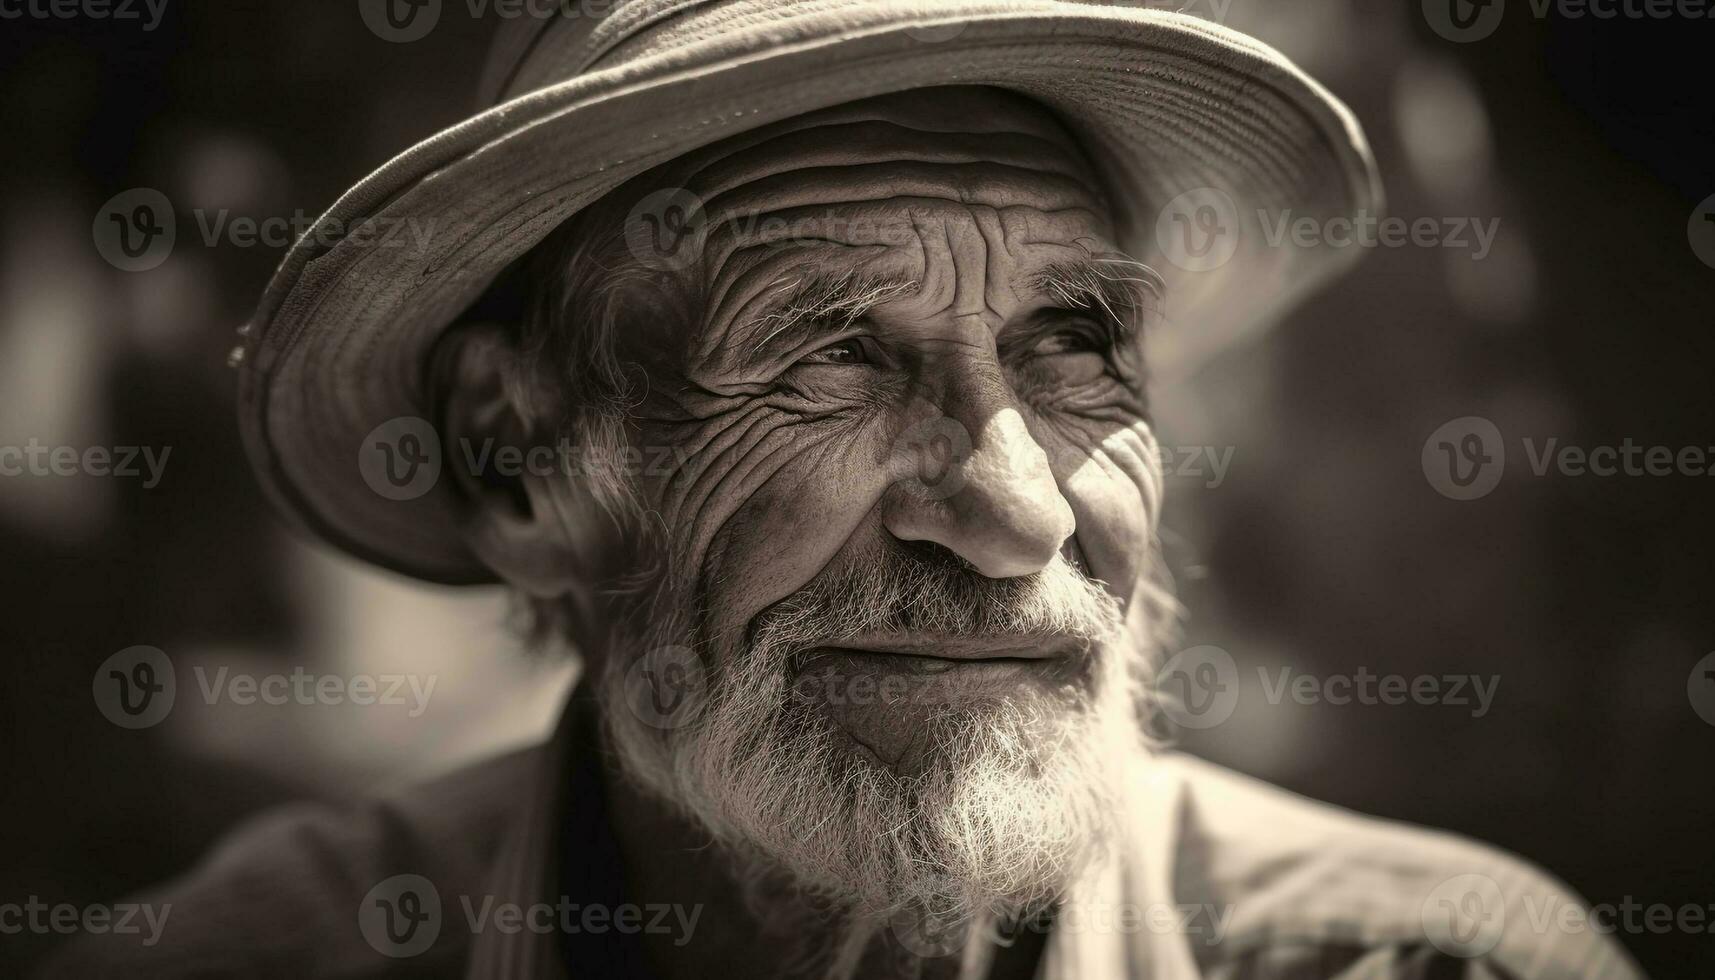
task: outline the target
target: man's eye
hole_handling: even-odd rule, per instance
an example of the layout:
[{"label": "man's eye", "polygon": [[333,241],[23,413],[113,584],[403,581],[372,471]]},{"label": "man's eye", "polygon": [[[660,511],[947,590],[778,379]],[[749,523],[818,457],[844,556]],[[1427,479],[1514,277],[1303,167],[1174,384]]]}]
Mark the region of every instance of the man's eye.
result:
[{"label": "man's eye", "polygon": [[838,365],[850,365],[871,363],[861,338],[851,338],[827,345],[805,356],[800,363]]},{"label": "man's eye", "polygon": [[1076,353],[1101,353],[1101,343],[1087,331],[1072,329],[1063,329],[1042,337],[1031,350],[1032,356],[1049,356]]}]

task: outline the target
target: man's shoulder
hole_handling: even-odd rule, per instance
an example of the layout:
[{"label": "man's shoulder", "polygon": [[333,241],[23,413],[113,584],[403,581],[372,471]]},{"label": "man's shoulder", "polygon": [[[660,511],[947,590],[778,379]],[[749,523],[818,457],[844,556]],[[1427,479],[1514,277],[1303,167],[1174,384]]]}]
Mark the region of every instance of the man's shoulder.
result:
[{"label": "man's shoulder", "polygon": [[161,924],[157,936],[109,934],[81,936],[51,956],[41,976],[55,978],[235,976],[286,977],[334,975],[358,977],[463,975],[465,948],[458,930],[444,930],[430,949],[409,959],[390,959],[366,939],[359,923],[360,907],[371,890],[396,875],[416,875],[428,880],[440,895],[479,895],[492,872],[518,804],[528,793],[541,748],[533,747],[486,760],[445,775],[348,805],[294,804],[263,812],[228,834],[185,874],[128,901],[153,912]]},{"label": "man's shoulder", "polygon": [[1180,902],[1204,908],[1203,922],[1225,924],[1189,938],[1209,977],[1230,980],[1255,976],[1426,977],[1632,978],[1642,976],[1621,948],[1589,926],[1583,902],[1565,885],[1517,856],[1457,835],[1371,817],[1304,797],[1204,761],[1173,755],[1164,758],[1183,788],[1177,820],[1175,895]]}]

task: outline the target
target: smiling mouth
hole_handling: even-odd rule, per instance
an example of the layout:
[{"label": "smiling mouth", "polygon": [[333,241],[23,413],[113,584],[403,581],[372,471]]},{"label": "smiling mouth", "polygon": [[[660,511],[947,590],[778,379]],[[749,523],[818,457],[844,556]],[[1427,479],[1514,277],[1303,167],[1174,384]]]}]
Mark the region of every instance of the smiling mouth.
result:
[{"label": "smiling mouth", "polygon": [[802,651],[796,659],[798,671],[815,671],[840,665],[866,672],[879,671],[918,675],[974,671],[1015,671],[1055,673],[1064,671],[1082,658],[1083,646],[1071,638],[1057,635],[984,637],[927,634],[921,635],[864,635],[840,639],[836,644],[819,645]]},{"label": "smiling mouth", "polygon": [[1070,637],[1051,634],[993,637],[941,634],[865,634],[842,639],[821,649],[836,649],[849,652],[960,661],[1013,660],[1047,660],[1073,657],[1079,653],[1079,645]]}]

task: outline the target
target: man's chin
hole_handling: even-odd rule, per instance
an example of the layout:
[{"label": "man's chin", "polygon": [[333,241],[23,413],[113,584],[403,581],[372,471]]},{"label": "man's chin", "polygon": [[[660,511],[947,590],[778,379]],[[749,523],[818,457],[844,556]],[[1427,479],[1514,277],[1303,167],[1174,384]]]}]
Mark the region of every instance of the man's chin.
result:
[{"label": "man's chin", "polygon": [[967,757],[973,733],[1022,707],[1043,736],[1051,736],[1074,724],[1083,682],[1078,666],[1063,659],[1005,657],[973,660],[823,648],[807,656],[793,678],[790,693],[797,709],[824,715],[846,749],[860,761],[908,778],[924,777],[935,765],[956,766],[975,763]]},{"label": "man's chin", "polygon": [[[713,692],[700,719],[638,753],[639,741],[620,753],[629,770],[704,827],[747,866],[742,871],[786,879],[797,889],[861,918],[882,922],[907,911],[954,919],[1035,908],[1052,899],[1107,837],[1113,808],[1105,775],[1112,756],[1090,702],[1066,688],[1035,682],[1014,685],[1006,696],[975,695],[912,708],[912,745],[903,755],[892,745],[879,753],[835,720],[827,706],[794,696],[780,675],[771,695]],[[897,707],[878,707],[870,731],[897,731],[908,722]]]}]

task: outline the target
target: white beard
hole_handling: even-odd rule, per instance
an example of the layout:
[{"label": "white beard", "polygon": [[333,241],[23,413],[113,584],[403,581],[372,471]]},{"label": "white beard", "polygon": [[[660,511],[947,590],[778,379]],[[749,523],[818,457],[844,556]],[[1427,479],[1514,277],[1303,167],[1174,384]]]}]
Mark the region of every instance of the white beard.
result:
[{"label": "white beard", "polygon": [[[1082,868],[1105,852],[1117,814],[1113,776],[1128,772],[1142,742],[1138,719],[1155,636],[1127,627],[1118,601],[1059,557],[1040,574],[998,581],[932,563],[884,561],[813,584],[758,617],[749,642],[718,658],[684,621],[657,620],[651,636],[628,657],[608,657],[600,684],[610,731],[626,773],[697,821],[759,875],[784,873],[795,888],[837,910],[850,941],[860,944],[885,923],[934,922],[933,931],[1037,912],[1053,903]],[[903,628],[969,635],[1060,634],[1083,643],[1086,668],[1076,683],[946,704],[929,718],[924,762],[904,776],[859,753],[821,705],[792,695],[792,653],[865,631]],[[690,639],[711,679],[688,724],[656,728],[625,706],[637,693],[636,657]],[[1170,599],[1142,618],[1158,629]]]}]

